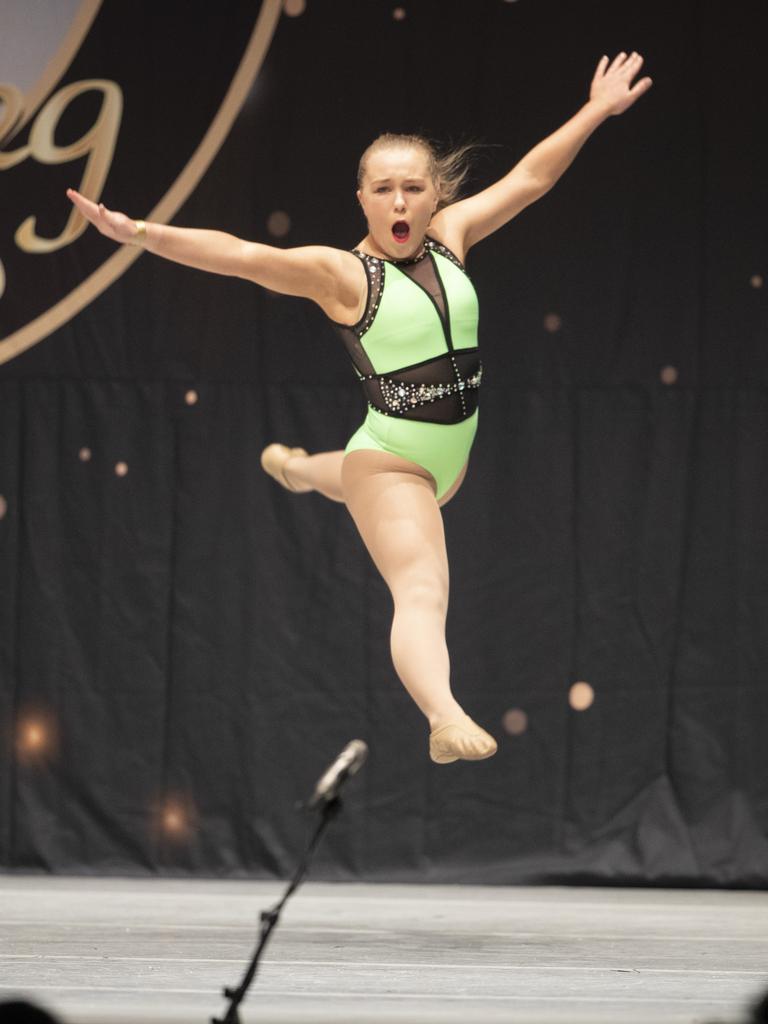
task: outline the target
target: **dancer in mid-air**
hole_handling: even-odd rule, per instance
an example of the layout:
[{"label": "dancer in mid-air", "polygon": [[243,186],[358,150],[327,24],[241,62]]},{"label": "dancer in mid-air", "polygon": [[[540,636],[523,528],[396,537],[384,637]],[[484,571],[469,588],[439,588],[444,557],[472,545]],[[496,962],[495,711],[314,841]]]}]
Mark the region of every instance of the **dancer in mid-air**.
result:
[{"label": "dancer in mid-air", "polygon": [[548,191],[568,167],[589,136],[607,117],[625,112],[653,84],[647,76],[632,84],[644,61],[638,53],[621,53],[611,62],[602,56],[592,79],[589,101],[566,123],[527,153],[506,176],[472,197],[456,200],[467,171],[464,150],[439,154],[428,140],[416,135],[379,135],[360,159],[357,196],[367,221],[368,233],[351,253],[320,245],[285,249],[243,240],[228,233],[137,221],[93,202],[71,189],[66,194],[100,232],[118,242],[139,245],[158,255],[203,270],[244,278],[281,293],[313,299],[336,325],[346,345],[369,405],[365,420],[343,450],[308,455],[305,449],[273,443],[262,452],[262,467],[291,492],[317,492],[346,505],[375,564],[391,592],[394,604],[391,638],[392,661],[400,679],[430,724],[430,758],[438,763],[487,758],[497,751],[496,741],[464,712],[451,691],[445,633],[449,577],[441,508],[461,487],[477,426],[479,388],[482,372],[477,343],[478,299],[464,268],[467,251]]}]

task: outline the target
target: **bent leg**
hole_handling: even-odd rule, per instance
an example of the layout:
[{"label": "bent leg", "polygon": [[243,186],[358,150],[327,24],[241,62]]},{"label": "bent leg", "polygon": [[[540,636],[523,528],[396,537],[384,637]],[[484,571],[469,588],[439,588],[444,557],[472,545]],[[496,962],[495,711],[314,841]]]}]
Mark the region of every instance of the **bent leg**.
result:
[{"label": "bent leg", "polygon": [[341,467],[344,456],[344,450],[338,450],[305,456],[295,455],[287,459],[283,468],[283,473],[290,483],[300,492],[315,490],[332,500],[339,502],[345,502],[341,480]]},{"label": "bent leg", "polygon": [[434,481],[430,474],[414,464],[387,453],[359,450],[348,453],[342,464],[342,479],[345,499],[351,515],[372,558],[390,590],[394,603],[391,642],[392,658],[397,674],[433,729],[447,722],[461,720],[466,716],[450,689],[450,666],[445,634],[449,586],[449,574],[442,517],[436,501]]}]

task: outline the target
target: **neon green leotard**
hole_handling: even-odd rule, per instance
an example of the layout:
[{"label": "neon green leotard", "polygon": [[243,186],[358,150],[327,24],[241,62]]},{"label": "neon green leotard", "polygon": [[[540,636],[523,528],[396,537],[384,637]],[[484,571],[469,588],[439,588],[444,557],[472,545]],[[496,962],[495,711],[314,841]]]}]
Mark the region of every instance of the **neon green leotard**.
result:
[{"label": "neon green leotard", "polygon": [[459,259],[443,245],[427,236],[423,255],[409,261],[382,260],[354,250],[365,266],[368,280],[367,308],[357,325],[338,325],[370,405],[364,422],[347,443],[345,453],[361,449],[384,450],[416,463],[431,473],[436,482],[436,498],[440,499],[455,481],[468,458],[478,424],[478,392],[482,371],[477,342],[478,305],[476,292]]}]

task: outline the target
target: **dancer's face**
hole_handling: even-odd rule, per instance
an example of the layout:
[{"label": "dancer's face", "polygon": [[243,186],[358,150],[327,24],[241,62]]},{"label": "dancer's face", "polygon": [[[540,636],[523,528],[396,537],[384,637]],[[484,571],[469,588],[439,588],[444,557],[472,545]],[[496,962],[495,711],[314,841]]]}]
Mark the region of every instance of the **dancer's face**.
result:
[{"label": "dancer's face", "polygon": [[378,248],[390,258],[407,258],[418,253],[438,201],[438,194],[428,168],[428,155],[419,147],[388,147],[374,151],[367,159],[362,187],[357,194],[368,222],[369,234]]}]

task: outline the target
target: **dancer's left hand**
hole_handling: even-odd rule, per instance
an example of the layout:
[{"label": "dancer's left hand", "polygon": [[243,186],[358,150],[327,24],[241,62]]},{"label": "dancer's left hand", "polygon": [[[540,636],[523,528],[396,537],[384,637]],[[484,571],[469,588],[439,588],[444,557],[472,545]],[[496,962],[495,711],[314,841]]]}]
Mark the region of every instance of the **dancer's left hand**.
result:
[{"label": "dancer's left hand", "polygon": [[619,53],[609,65],[607,56],[603,56],[599,62],[591,84],[590,99],[604,106],[608,114],[614,115],[623,113],[642,95],[652,86],[651,77],[644,77],[631,86],[631,81],[640,70],[643,63],[643,57],[634,51],[628,56],[623,52]]}]

